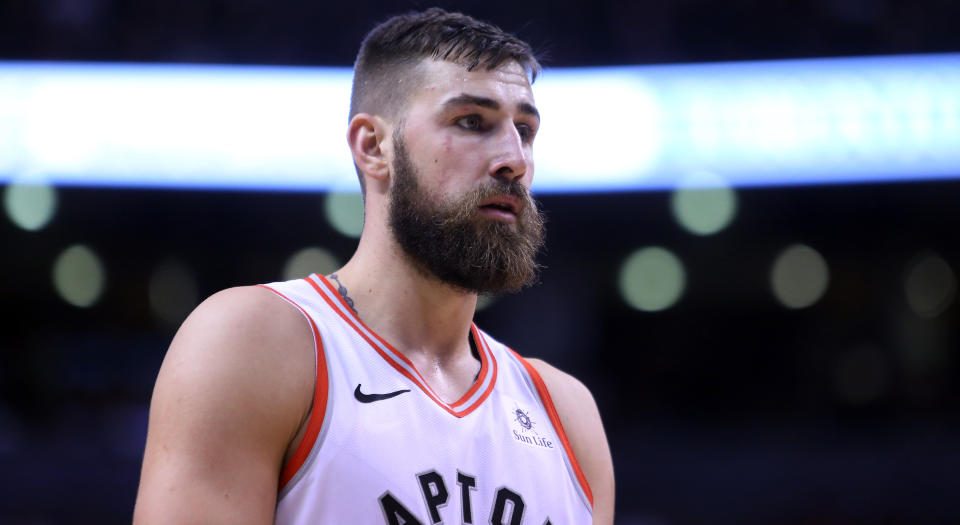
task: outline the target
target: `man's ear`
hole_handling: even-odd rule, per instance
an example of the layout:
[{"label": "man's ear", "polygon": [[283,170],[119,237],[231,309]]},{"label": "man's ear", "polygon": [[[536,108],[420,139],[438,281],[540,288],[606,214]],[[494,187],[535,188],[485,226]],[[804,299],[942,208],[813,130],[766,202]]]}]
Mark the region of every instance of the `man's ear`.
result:
[{"label": "man's ear", "polygon": [[388,135],[385,122],[381,118],[365,113],[358,113],[349,122],[347,137],[354,161],[358,168],[366,175],[382,181],[388,179],[390,162],[387,154],[389,145],[385,144],[385,139]]}]

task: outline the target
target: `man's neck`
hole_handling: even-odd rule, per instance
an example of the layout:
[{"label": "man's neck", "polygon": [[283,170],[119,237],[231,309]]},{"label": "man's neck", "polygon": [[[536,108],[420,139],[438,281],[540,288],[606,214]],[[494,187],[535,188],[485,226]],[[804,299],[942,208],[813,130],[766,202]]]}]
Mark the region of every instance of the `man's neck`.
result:
[{"label": "man's neck", "polygon": [[356,254],[331,280],[349,300],[360,318],[367,325],[408,357],[424,357],[438,366],[449,360],[455,361],[469,354],[468,336],[476,305],[476,295],[446,284],[419,271],[394,244],[381,244],[379,250],[368,250],[362,241]]}]

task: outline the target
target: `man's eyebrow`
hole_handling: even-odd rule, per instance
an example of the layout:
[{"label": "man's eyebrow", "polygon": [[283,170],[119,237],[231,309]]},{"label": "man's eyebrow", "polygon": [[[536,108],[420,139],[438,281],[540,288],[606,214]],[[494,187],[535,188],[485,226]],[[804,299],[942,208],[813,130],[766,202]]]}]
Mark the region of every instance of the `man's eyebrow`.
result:
[{"label": "man's eyebrow", "polygon": [[[499,111],[501,104],[497,101],[490,98],[468,94],[462,94],[451,98],[444,102],[444,108],[449,109],[465,105],[473,105]],[[518,105],[520,113],[526,114],[534,117],[540,120],[540,115],[536,107],[529,103],[523,102]]]},{"label": "man's eyebrow", "polygon": [[473,105],[487,108],[495,110],[499,110],[501,106],[500,103],[495,100],[490,98],[467,94],[462,94],[449,99],[443,104],[444,108],[449,109],[465,105]]},{"label": "man's eyebrow", "polygon": [[535,117],[539,122],[540,118],[540,115],[536,107],[529,103],[520,103],[519,106],[520,112]]}]

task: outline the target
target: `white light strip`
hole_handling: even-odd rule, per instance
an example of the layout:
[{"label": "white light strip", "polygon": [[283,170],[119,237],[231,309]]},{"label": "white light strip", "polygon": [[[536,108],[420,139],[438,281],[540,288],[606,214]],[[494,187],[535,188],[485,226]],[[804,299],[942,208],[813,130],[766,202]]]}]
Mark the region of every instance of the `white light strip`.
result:
[{"label": "white light strip", "polygon": [[[737,186],[897,180],[960,176],[960,54],[927,55],[633,67],[547,70],[533,88],[544,120],[535,148],[537,172],[535,190],[543,192],[669,189],[690,173],[709,171]],[[351,71],[343,68],[313,68],[0,62],[0,181],[37,179],[63,185],[310,190],[356,190],[358,185],[345,139]]]}]

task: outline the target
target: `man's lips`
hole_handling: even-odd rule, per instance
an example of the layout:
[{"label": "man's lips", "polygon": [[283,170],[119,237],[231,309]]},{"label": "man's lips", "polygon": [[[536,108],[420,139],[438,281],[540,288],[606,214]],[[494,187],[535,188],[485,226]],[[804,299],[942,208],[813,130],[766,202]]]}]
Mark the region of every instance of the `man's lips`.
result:
[{"label": "man's lips", "polygon": [[484,199],[480,204],[480,208],[494,212],[499,212],[510,215],[515,217],[521,208],[520,200],[510,195],[503,194]]}]

